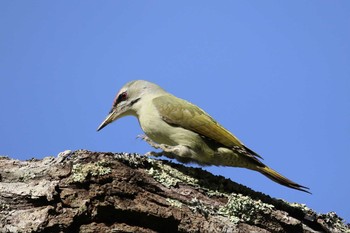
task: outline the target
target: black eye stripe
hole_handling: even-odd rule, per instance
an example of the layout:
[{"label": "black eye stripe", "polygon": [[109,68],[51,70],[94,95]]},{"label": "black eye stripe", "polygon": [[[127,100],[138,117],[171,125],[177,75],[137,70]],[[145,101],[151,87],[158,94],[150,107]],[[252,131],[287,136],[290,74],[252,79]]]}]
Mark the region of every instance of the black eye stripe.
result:
[{"label": "black eye stripe", "polygon": [[122,101],[126,99],[127,95],[127,94],[128,93],[124,92],[120,94],[118,98],[119,101]]},{"label": "black eye stripe", "polygon": [[130,105],[132,105],[139,101],[141,99],[139,98],[136,99],[132,101],[131,101]]},{"label": "black eye stripe", "polygon": [[128,93],[124,92],[120,94],[119,94],[115,101],[113,105],[115,106],[119,104],[121,102],[127,99],[127,94]]}]

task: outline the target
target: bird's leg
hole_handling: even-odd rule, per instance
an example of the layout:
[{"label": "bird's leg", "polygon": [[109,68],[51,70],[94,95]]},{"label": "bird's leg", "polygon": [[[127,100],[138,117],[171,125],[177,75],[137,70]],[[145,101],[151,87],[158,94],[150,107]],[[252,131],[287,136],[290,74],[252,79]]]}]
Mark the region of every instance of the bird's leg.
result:
[{"label": "bird's leg", "polygon": [[137,138],[140,138],[145,141],[153,147],[157,149],[161,149],[163,151],[161,152],[150,152],[146,153],[146,156],[152,156],[159,157],[163,155],[169,158],[175,158],[179,151],[179,150],[178,146],[171,146],[164,144],[160,144],[156,143],[149,138],[148,136],[144,135],[138,135]]},{"label": "bird's leg", "polygon": [[137,138],[139,138],[145,141],[153,147],[157,149],[164,149],[162,148],[166,145],[162,144],[158,144],[151,140],[148,136],[144,135],[138,135]]},{"label": "bird's leg", "polygon": [[157,152],[151,151],[149,152],[148,152],[144,154],[145,156],[149,157],[153,156],[151,157],[161,157],[163,154],[163,152]]},{"label": "bird's leg", "polygon": [[[138,135],[137,138],[139,138],[147,142],[148,144],[157,149],[162,149],[164,151],[163,147],[166,145],[163,146],[163,144],[158,144],[151,140],[148,136],[144,135]],[[161,156],[165,153],[161,152],[157,152],[151,151],[149,152],[148,152],[144,155],[149,156],[159,157]]]}]

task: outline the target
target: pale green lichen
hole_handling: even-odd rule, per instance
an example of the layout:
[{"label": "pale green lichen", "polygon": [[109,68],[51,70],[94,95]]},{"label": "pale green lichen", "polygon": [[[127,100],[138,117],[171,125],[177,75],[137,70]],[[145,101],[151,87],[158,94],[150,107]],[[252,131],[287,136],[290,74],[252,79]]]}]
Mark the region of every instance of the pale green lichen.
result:
[{"label": "pale green lichen", "polygon": [[206,188],[202,188],[206,191],[206,195],[211,198],[212,197],[227,197],[228,199],[229,195],[229,194],[221,192],[217,190],[208,189]]},{"label": "pale green lichen", "polygon": [[350,231],[349,226],[346,226],[346,225],[342,219],[334,212],[330,212],[326,214],[321,214],[318,219],[322,219],[325,224],[334,232],[350,233]]},{"label": "pale green lichen", "polygon": [[4,211],[12,209],[11,208],[11,206],[9,204],[0,202],[0,211]]},{"label": "pale green lichen", "polygon": [[89,200],[83,200],[79,208],[78,209],[78,214],[82,214],[86,212],[87,212],[88,208],[87,205],[89,202]]},{"label": "pale green lichen", "polygon": [[166,200],[170,205],[174,207],[181,208],[183,204],[179,201],[174,199],[166,198]]},{"label": "pale green lichen", "polygon": [[205,215],[203,216],[216,215],[217,210],[212,206],[204,203],[204,202],[200,200],[195,197],[193,198],[192,198],[190,203],[188,204],[190,209],[195,213],[199,213]]},{"label": "pale green lichen", "polygon": [[156,180],[160,183],[169,188],[169,187],[173,187],[177,185],[179,183],[184,183],[193,185],[198,186],[198,180],[183,173],[171,167],[171,166],[160,163],[154,162],[154,166],[149,169],[148,170],[148,174],[149,174]]},{"label": "pale green lichen", "polygon": [[291,206],[295,208],[301,209],[303,212],[308,212],[312,210],[305,205],[307,204],[294,203],[290,203],[284,200],[283,200],[284,202]]},{"label": "pale green lichen", "polygon": [[74,182],[83,182],[89,176],[100,176],[105,175],[111,173],[111,168],[108,167],[109,164],[104,161],[99,161],[94,163],[80,164],[74,164],[72,170],[71,181]]},{"label": "pale green lichen", "polygon": [[273,210],[275,206],[268,204],[264,203],[260,200],[255,200],[247,196],[240,194],[231,194],[228,200],[227,204],[219,209],[219,213],[222,215],[228,216],[232,222],[236,223],[241,222],[253,222],[261,216],[270,214]]},{"label": "pale green lichen", "polygon": [[37,176],[31,171],[26,171],[22,173],[19,177],[20,178],[18,178],[20,182],[26,182],[35,178]]},{"label": "pale green lichen", "polygon": [[282,200],[286,203],[292,207],[296,208],[300,210],[305,214],[304,218],[310,221],[314,221],[316,219],[317,213],[313,211],[313,210],[309,208],[304,204],[294,203],[290,203],[286,201]]}]

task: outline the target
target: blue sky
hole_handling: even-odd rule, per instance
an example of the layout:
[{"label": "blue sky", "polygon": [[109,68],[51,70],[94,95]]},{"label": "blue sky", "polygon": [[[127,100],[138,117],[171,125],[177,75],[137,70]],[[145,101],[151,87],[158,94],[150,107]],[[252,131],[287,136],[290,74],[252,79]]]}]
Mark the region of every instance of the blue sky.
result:
[{"label": "blue sky", "polygon": [[142,132],[136,119],[132,117],[123,118],[99,132],[95,131],[110,109],[114,96],[126,82],[136,79],[143,79],[155,82],[170,92],[199,105],[239,138],[249,147],[262,155],[265,163],[298,183],[310,187],[313,196],[283,187],[255,172],[237,168],[209,167],[205,169],[215,174],[222,175],[257,190],[291,202],[304,203],[319,212],[334,211],[350,222],[349,197],[350,129],[350,1],[311,1],[87,1],[0,1],[0,107],[0,154],[20,159],[41,158],[67,150],[86,149],[96,151],[129,152],[145,153],[153,149],[135,137]]}]

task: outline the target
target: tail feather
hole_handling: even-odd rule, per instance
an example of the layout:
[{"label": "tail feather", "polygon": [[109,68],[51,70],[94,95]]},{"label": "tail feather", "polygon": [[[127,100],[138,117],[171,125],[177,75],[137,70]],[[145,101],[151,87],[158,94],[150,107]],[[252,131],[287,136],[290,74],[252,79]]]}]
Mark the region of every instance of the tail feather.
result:
[{"label": "tail feather", "polygon": [[258,171],[267,177],[276,182],[282,185],[298,190],[311,194],[312,193],[308,191],[309,189],[309,188],[298,184],[288,179],[272,169],[266,166],[264,167],[258,167],[257,170]]}]

